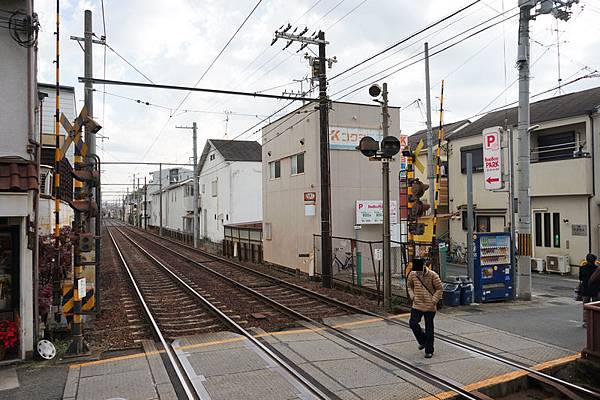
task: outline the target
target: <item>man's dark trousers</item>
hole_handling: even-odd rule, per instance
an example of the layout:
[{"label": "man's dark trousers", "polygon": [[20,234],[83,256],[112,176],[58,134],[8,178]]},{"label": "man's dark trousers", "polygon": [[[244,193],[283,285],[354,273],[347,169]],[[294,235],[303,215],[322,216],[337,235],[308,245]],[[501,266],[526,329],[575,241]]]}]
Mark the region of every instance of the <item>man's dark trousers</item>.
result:
[{"label": "man's dark trousers", "polygon": [[[425,312],[412,308],[409,324],[413,332],[416,339],[420,345],[425,346],[425,352],[432,355],[434,351],[434,322],[435,312]],[[425,331],[421,328],[420,323],[423,316],[425,320]]]}]

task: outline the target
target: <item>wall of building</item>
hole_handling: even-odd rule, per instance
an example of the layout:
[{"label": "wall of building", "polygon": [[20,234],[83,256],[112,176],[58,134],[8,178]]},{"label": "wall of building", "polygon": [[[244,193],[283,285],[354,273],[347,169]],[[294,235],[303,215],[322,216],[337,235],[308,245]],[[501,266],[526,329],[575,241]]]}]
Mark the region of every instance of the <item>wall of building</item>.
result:
[{"label": "wall of building", "polygon": [[[262,167],[260,162],[226,161],[220,153],[211,145],[211,147],[199,175],[199,184],[201,200],[200,231],[201,236],[215,243],[220,243],[224,237],[224,225],[262,221]],[[216,180],[217,191],[213,193],[213,184]]]},{"label": "wall of building", "polygon": [[[319,113],[315,112],[307,116],[305,111],[311,112],[312,104],[295,114],[283,117],[283,121],[276,121],[263,129],[263,229],[264,257],[266,261],[309,272],[314,258],[313,234],[320,234],[320,198]],[[332,236],[355,238],[355,204],[357,200],[382,200],[381,164],[370,161],[356,150],[332,150],[330,151]],[[342,103],[334,103],[330,115],[330,128],[344,127],[381,129],[381,109],[377,106]],[[397,160],[391,163],[390,182],[391,200],[398,201],[400,162]],[[364,225],[359,236],[364,240],[382,240],[382,225]],[[291,156],[304,151],[304,174],[291,175]],[[316,205],[314,215],[305,215],[304,192],[316,192]],[[399,109],[390,109],[390,134],[399,136]],[[281,178],[270,179],[269,163],[281,159]],[[271,238],[267,238],[270,230]]]},{"label": "wall of building", "polygon": [[[35,90],[35,65],[32,66],[33,70],[30,78],[31,92],[28,92],[27,82],[29,78],[27,66],[28,50],[20,45],[11,38],[8,29],[3,28],[0,32],[0,52],[2,59],[0,66],[0,106],[0,137],[2,141],[0,148],[0,157],[15,156],[27,159],[31,158],[27,152],[28,132],[34,128],[29,126],[29,118],[27,106],[29,96],[32,114],[36,102],[32,97]],[[2,2],[2,9],[9,10],[26,9],[28,1],[22,0],[8,0]]]}]

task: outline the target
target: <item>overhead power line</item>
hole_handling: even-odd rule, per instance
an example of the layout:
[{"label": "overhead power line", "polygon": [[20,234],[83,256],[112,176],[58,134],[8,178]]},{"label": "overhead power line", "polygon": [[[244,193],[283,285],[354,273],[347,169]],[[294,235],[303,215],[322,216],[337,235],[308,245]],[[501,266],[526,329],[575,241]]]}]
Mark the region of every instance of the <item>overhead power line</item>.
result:
[{"label": "overhead power line", "polygon": [[[208,73],[220,57],[225,51],[229,45],[234,39],[252,15],[258,7],[262,2],[264,0],[259,0],[253,8],[233,34],[214,58],[193,86],[196,87]],[[176,110],[177,111],[189,97],[193,91],[189,91],[177,107]]]},{"label": "overhead power line", "polygon": [[[421,51],[400,62],[388,67],[357,82],[335,93],[334,95],[339,94],[356,86],[363,82],[369,81],[370,82],[357,88],[340,97],[343,98],[369,85],[373,82],[373,78],[377,77],[377,80],[384,79],[424,60],[424,57],[416,60],[408,64],[404,65],[388,74],[381,76],[377,76],[395,67],[419,56],[425,52]],[[489,29],[498,25],[519,15],[518,13],[517,13],[474,32],[469,35],[434,52],[430,53],[430,58],[447,50]],[[450,38],[431,47],[430,50],[441,46],[449,41],[461,36],[475,27],[472,27]]]},{"label": "overhead power line", "polygon": [[369,57],[354,65],[335,75],[329,79],[330,81],[368,62],[393,49],[405,42],[422,33],[451,18],[473,6],[482,0],[477,0],[441,19],[419,30],[405,38]]}]

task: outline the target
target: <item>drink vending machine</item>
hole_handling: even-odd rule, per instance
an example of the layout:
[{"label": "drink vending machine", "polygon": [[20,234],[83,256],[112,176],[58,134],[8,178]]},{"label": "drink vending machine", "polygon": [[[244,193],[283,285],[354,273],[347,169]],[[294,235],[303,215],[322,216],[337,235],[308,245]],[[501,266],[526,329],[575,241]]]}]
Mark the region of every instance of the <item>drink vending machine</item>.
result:
[{"label": "drink vending machine", "polygon": [[476,233],[474,236],[475,249],[474,266],[474,296],[475,302],[482,302],[499,301],[513,298],[514,276],[514,271],[512,259],[510,233],[500,233]]}]

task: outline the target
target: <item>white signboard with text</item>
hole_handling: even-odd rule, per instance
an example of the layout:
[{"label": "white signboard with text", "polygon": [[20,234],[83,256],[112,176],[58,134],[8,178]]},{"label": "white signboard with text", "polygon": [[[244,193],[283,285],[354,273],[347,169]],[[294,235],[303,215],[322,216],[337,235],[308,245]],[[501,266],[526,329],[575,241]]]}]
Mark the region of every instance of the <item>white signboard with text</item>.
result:
[{"label": "white signboard with text", "polygon": [[484,179],[484,185],[486,190],[497,190],[503,188],[502,175],[502,160],[501,137],[501,127],[496,127],[488,128],[483,130],[483,157]]},{"label": "white signboard with text", "polygon": [[[364,201],[358,200],[356,203],[356,225],[383,224],[383,201],[379,200],[368,200]],[[390,203],[390,224],[397,224],[397,208],[396,201],[393,199]]]},{"label": "white signboard with text", "polygon": [[329,133],[329,145],[330,149],[345,150],[355,150],[362,138],[366,136],[370,136],[378,142],[380,142],[383,137],[383,133],[381,129],[356,128],[346,127],[339,127],[331,126]]}]

